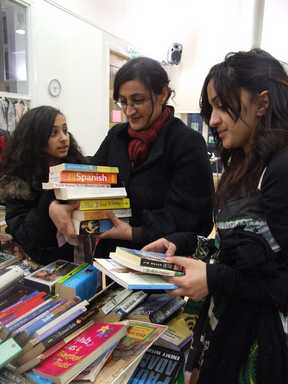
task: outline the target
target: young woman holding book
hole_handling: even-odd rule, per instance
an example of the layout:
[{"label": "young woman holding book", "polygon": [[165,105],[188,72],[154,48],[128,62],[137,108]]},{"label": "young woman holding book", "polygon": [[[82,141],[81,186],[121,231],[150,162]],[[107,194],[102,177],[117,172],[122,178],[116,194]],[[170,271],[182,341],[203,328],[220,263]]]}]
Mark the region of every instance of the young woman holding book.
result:
[{"label": "young woman holding book", "polygon": [[[280,62],[259,48],[246,52],[228,54],[224,61],[212,67],[204,83],[201,98],[201,113],[215,135],[224,166],[224,171],[216,193],[215,222],[217,229],[218,250],[209,264],[196,259],[171,256],[168,260],[185,268],[186,273],[184,277],[171,278],[171,282],[177,285],[174,295],[188,296],[196,300],[206,297],[193,337],[193,342],[186,369],[194,374],[199,370],[198,380],[190,381],[191,376],[187,375],[186,383],[210,384],[215,383],[229,384],[234,383],[283,384],[288,382],[288,348],[287,344],[288,308],[288,160],[288,76]],[[178,253],[178,248],[189,255],[189,236],[179,233],[146,246],[146,250],[169,250],[169,254]],[[191,235],[192,243],[196,240]]]},{"label": "young woman holding book", "polygon": [[24,249],[31,258],[42,264],[47,264],[54,260],[63,258],[73,261],[73,248],[68,243],[58,249],[56,235],[56,229],[49,217],[48,211],[50,203],[54,200],[53,192],[42,191],[42,182],[48,181],[49,166],[64,162],[80,163],[85,161],[77,144],[68,129],[64,115],[58,110],[49,106],[40,106],[29,111],[22,117],[9,141],[5,154],[2,175],[0,181],[0,200],[5,202],[6,208],[6,214],[7,230]]},{"label": "young woman holding book", "polygon": [[[182,121],[175,117],[173,108],[167,105],[171,92],[167,73],[158,62],[150,58],[140,57],[129,61],[117,72],[114,84],[114,99],[121,108],[127,119],[127,123],[118,124],[111,129],[91,161],[95,165],[109,165],[119,167],[119,181],[126,189],[131,202],[132,214],[130,224],[112,216],[114,227],[99,236],[101,240],[96,249],[96,256],[107,257],[110,250],[114,250],[116,245],[139,248],[160,236],[177,231],[193,231],[206,235],[212,230],[212,206],[213,182],[205,142],[202,136],[185,125]],[[61,233],[68,235],[74,234],[69,215],[65,211],[66,207],[55,201],[50,207],[50,216]],[[72,230],[72,234],[67,232],[67,228]]]}]

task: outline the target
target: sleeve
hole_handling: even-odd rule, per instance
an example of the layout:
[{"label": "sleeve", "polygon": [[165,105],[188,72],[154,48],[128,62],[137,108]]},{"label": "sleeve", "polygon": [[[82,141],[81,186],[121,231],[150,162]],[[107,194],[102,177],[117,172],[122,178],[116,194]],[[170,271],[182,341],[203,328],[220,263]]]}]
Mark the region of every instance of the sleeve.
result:
[{"label": "sleeve", "polygon": [[42,193],[36,204],[35,201],[19,200],[14,200],[6,202],[6,220],[8,227],[8,231],[15,239],[18,242],[23,246],[25,250],[36,248],[46,247],[52,244],[56,244],[56,229],[49,217],[48,211],[50,203],[54,200],[54,194],[50,191]]},{"label": "sleeve", "polygon": [[185,134],[181,135],[174,140],[170,140],[170,147],[167,147],[169,162],[168,167],[171,171],[167,177],[171,179],[163,209],[145,210],[143,214],[142,229],[142,240],[145,244],[165,235],[174,232],[191,232],[205,236],[209,234],[213,227],[212,216],[212,208],[214,189],[212,175],[205,142],[201,135],[197,134],[191,130],[187,130]]},{"label": "sleeve", "polygon": [[267,168],[263,178],[261,189],[261,193],[268,225],[274,237],[283,251],[287,254],[288,250],[288,238],[287,234],[288,222],[288,169],[287,165],[288,161],[288,151],[287,151],[277,156],[275,160],[272,160],[271,165]]},{"label": "sleeve", "polygon": [[[223,295],[233,299],[242,300],[283,308],[287,305],[288,295],[288,289],[287,268],[282,270],[278,264],[279,262],[273,253],[267,241],[260,235],[244,231],[242,231],[242,236],[235,237],[233,245],[226,246],[223,240],[220,251],[223,259],[229,260],[229,265],[224,263],[218,264],[207,264],[207,278],[209,293]],[[231,232],[231,239],[236,235]]]},{"label": "sleeve", "polygon": [[177,255],[188,256],[192,255],[195,251],[197,244],[197,235],[193,233],[187,232],[178,232],[168,235],[166,235],[165,238],[176,245],[176,253]]}]

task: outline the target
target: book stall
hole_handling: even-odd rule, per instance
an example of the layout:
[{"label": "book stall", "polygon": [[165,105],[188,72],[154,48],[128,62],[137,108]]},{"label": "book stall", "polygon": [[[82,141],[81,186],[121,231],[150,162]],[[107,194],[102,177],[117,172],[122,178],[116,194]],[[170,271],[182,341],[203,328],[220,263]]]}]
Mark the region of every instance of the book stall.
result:
[{"label": "book stall", "polygon": [[[44,266],[33,263],[8,235],[2,234],[0,261],[0,383],[53,383],[62,384],[75,383],[113,384],[184,383],[183,369],[186,353],[189,347],[196,318],[195,305],[180,297],[171,297],[168,291],[176,287],[167,281],[168,276],[182,276],[184,271],[166,261],[163,254],[119,247],[106,259],[88,260],[85,254],[79,263],[79,258],[73,263],[61,259]],[[73,212],[73,223],[77,234],[81,237],[103,232],[112,226],[110,219],[111,211],[118,217],[129,219],[131,211],[125,188],[114,187],[117,181],[117,169],[110,167],[81,166],[76,164],[63,164],[50,169],[49,182],[44,184],[42,188],[53,189],[60,200],[80,200],[79,208]]]}]

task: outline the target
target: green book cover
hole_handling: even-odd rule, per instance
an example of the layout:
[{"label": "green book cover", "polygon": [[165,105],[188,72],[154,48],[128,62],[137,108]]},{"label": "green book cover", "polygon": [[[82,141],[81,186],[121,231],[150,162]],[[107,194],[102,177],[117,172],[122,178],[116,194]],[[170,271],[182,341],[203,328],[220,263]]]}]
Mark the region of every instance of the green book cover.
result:
[{"label": "green book cover", "polygon": [[16,357],[17,357],[20,352],[22,351],[22,348],[17,344],[13,338],[10,338],[4,342],[0,344],[0,368],[7,364]]},{"label": "green book cover", "polygon": [[75,268],[65,275],[59,278],[57,281],[58,284],[61,284],[70,278],[74,275],[88,266],[88,263],[84,263]]}]

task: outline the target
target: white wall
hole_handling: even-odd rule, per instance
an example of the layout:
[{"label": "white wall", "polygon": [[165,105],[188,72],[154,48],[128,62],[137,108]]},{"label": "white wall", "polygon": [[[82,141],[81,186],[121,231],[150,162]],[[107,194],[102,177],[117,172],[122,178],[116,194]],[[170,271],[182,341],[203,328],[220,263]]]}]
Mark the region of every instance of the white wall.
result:
[{"label": "white wall", "polygon": [[[94,26],[43,0],[30,1],[31,7],[31,55],[30,59],[31,65],[31,86],[32,106],[47,104],[57,107],[63,111],[67,118],[70,129],[86,154],[94,154],[107,133],[109,121],[109,96],[108,92],[109,80],[109,49],[112,48],[127,54],[128,44],[102,31]],[[48,92],[48,82],[54,78],[60,79],[62,91],[59,97],[51,97]]]},{"label": "white wall", "polygon": [[[248,49],[252,46],[253,24],[253,8],[256,0],[177,0],[145,0],[98,0],[25,0],[31,3],[31,17],[32,37],[31,41],[32,87],[32,105],[49,104],[60,107],[66,115],[72,131],[86,153],[93,154],[103,139],[108,129],[109,108],[108,101],[109,69],[109,48],[128,54],[131,44],[141,53],[161,61],[165,59],[169,47],[175,42],[183,43],[183,54],[181,64],[177,66],[166,67],[172,80],[172,86],[176,92],[175,105],[177,113],[197,112],[200,92],[204,78],[211,66],[222,59],[227,52]],[[47,90],[49,81],[56,77],[61,81],[63,89],[61,94],[57,99],[49,96]]]},{"label": "white wall", "polygon": [[141,54],[149,56],[161,61],[166,59],[168,48],[175,42],[182,43],[184,47],[181,64],[168,69],[176,93],[175,104],[176,111],[180,113],[197,111],[199,95],[203,81],[210,67],[217,62],[223,59],[225,54],[230,51],[250,49],[252,45],[254,0],[177,0],[144,0],[88,0],[56,0],[55,2],[88,20],[107,31],[133,44]]},{"label": "white wall", "polygon": [[265,0],[264,20],[263,25],[262,40],[261,47],[266,50],[277,58],[287,63],[288,63],[288,47],[287,43],[288,31],[288,0]]}]

